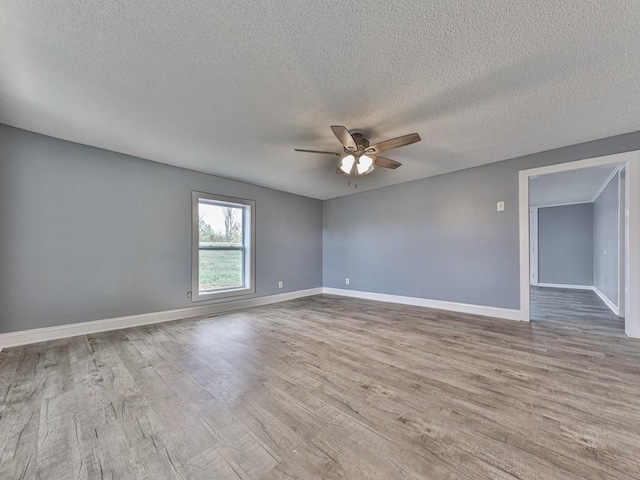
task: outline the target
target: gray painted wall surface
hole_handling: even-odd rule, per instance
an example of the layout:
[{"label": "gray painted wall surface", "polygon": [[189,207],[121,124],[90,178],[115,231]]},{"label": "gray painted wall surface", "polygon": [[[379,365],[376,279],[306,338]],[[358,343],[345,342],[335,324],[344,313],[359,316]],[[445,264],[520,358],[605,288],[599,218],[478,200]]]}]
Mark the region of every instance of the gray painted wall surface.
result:
[{"label": "gray painted wall surface", "polygon": [[594,284],[614,305],[618,306],[618,258],[619,242],[618,238],[619,204],[619,181],[616,175],[603,191],[594,204],[594,227],[593,231],[594,241]]},{"label": "gray painted wall surface", "polygon": [[539,282],[544,283],[580,285],[593,286],[594,277],[593,265],[594,259],[594,240],[593,203],[543,208],[538,209],[538,262]]},{"label": "gray painted wall surface", "polygon": [[[525,169],[640,149],[640,131],[531,155],[439,176],[325,201],[324,205],[323,242],[324,286],[518,309],[519,300],[518,171]],[[506,212],[496,212],[496,201],[506,201]],[[393,175],[393,171],[380,171],[373,174]],[[345,286],[344,277],[350,277],[351,285]]]},{"label": "gray painted wall surface", "polygon": [[[191,289],[191,191],[196,190],[256,200],[257,228],[256,297],[322,286],[322,201],[250,185],[60,140],[0,125],[0,333],[194,306],[185,294]],[[284,289],[277,289],[277,280],[284,280]]]}]

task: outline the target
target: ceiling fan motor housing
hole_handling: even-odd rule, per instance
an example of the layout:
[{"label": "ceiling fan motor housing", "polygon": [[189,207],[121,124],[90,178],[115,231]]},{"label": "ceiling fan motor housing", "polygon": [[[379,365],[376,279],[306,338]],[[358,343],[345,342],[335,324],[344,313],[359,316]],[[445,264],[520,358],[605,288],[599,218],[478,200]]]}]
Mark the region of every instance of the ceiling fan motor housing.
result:
[{"label": "ceiling fan motor housing", "polygon": [[358,148],[356,152],[349,152],[345,146],[345,152],[348,153],[360,153],[360,154],[364,153],[365,149],[369,147],[370,143],[368,139],[364,138],[363,134],[359,133],[351,133],[352,137]]}]

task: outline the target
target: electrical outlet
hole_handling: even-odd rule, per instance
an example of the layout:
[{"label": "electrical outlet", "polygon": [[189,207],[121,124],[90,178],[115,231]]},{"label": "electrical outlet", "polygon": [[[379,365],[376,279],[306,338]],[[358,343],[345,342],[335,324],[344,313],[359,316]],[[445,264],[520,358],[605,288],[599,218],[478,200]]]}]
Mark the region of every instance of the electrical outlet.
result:
[{"label": "electrical outlet", "polygon": [[192,298],[192,293],[190,290],[188,293],[187,291],[187,296],[188,298]]},{"label": "electrical outlet", "polygon": [[504,201],[501,201],[497,202],[497,211],[500,212],[501,212],[505,210],[505,203]]},{"label": "electrical outlet", "polygon": [[346,285],[350,285],[350,280],[347,276],[347,278],[345,278],[345,283]]},{"label": "electrical outlet", "polygon": [[278,288],[281,289],[283,288],[283,281],[278,281]]}]

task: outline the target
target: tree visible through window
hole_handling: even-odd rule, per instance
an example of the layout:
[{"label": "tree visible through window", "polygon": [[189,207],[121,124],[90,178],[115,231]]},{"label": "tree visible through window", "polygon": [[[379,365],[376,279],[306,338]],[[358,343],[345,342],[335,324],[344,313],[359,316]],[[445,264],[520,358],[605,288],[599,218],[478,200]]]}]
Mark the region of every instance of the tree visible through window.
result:
[{"label": "tree visible through window", "polygon": [[197,251],[194,247],[194,254],[197,258],[197,264],[194,258],[194,267],[197,267],[197,289],[194,284],[194,294],[197,298],[212,297],[230,291],[237,294],[239,289],[252,289],[251,280],[252,264],[250,256],[252,230],[250,226],[253,202],[236,199],[230,200],[222,197],[194,192],[194,208],[197,212]]}]

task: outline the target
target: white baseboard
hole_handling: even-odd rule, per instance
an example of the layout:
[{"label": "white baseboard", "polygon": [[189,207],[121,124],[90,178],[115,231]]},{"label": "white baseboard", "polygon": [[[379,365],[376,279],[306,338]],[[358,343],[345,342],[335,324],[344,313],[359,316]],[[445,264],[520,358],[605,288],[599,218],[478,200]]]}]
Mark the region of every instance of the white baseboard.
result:
[{"label": "white baseboard", "polygon": [[588,290],[592,291],[594,287],[590,285],[581,285],[565,284],[543,283],[538,283],[537,285],[538,287],[551,288],[576,289],[574,290]]},{"label": "white baseboard", "polygon": [[591,288],[600,298],[607,306],[616,316],[619,316],[619,310],[617,306],[602,292],[596,287],[595,286]]},{"label": "white baseboard", "polygon": [[359,291],[324,287],[324,293],[342,296],[378,301],[416,306],[484,316],[518,321],[522,319],[520,310],[479,305],[466,304],[454,302],[435,300],[421,298]]},{"label": "white baseboard", "polygon": [[222,313],[240,309],[270,304],[323,293],[322,287],[279,294],[225,302],[143,314],[50,327],[33,329],[15,332],[0,334],[0,349],[15,346],[35,343],[57,339],[121,329],[188,318],[198,317]]}]

